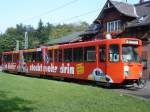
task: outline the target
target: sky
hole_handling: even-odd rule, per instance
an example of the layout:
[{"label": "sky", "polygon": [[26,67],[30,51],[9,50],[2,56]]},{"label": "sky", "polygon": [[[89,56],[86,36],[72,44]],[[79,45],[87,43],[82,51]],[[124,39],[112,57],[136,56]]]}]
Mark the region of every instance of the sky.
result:
[{"label": "sky", "polygon": [[[40,19],[45,23],[50,22],[48,23],[54,24],[73,23],[77,23],[83,21],[85,21],[89,23],[90,24],[96,19],[107,0],[0,0],[0,32],[4,33],[7,28],[10,27],[15,27],[17,23],[18,24],[22,23],[25,25],[31,25],[35,27],[37,27],[37,25]],[[134,4],[139,2],[139,0],[127,0],[130,4]],[[126,0],[115,0],[117,1],[121,1],[125,2]]]}]

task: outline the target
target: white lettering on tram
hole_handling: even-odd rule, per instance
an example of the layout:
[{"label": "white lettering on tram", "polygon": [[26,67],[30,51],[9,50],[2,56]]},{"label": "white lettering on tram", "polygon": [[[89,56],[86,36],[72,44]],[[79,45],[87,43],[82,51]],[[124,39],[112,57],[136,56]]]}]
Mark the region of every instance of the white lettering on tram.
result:
[{"label": "white lettering on tram", "polygon": [[62,66],[60,68],[60,73],[62,73],[67,74],[65,73],[70,74],[75,74],[74,70],[75,72],[74,67],[71,67],[69,63],[68,63],[66,67],[65,67],[63,63]]},{"label": "white lettering on tram", "polygon": [[63,63],[60,67],[59,69],[59,67],[52,64],[49,66],[44,66],[41,64],[40,64],[32,65],[34,64],[30,65],[29,70],[30,68],[30,71],[42,72],[55,73],[57,72],[65,74],[69,74],[74,75],[75,73],[75,67],[71,66],[70,65],[69,63],[65,66]]},{"label": "white lettering on tram", "polygon": [[14,63],[11,63],[3,65],[3,69],[8,69],[15,70],[16,68],[16,64]]},{"label": "white lettering on tram", "polygon": [[[35,72],[43,72],[54,73],[59,72],[57,73],[68,74],[74,75],[75,73],[75,67],[72,66],[68,63],[66,66],[63,64],[59,67],[52,64],[48,66],[42,66],[44,65],[37,63],[39,64],[33,65],[35,64],[32,64],[29,66],[29,70]],[[11,64],[7,64],[3,65],[3,69],[8,69],[15,70],[16,68],[16,64],[14,63],[9,63]]]},{"label": "white lettering on tram", "polygon": [[47,68],[47,72],[56,73],[58,68],[58,67],[53,65],[52,63],[50,67],[49,65]]},{"label": "white lettering on tram", "polygon": [[38,71],[38,72],[42,71],[43,66],[41,65],[43,64],[32,65],[34,64],[30,65],[30,71]]}]

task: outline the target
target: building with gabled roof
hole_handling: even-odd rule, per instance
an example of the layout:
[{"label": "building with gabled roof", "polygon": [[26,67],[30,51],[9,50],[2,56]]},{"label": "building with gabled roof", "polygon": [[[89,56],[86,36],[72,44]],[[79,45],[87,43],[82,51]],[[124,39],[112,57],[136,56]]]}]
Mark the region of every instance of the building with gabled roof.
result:
[{"label": "building with gabled roof", "polygon": [[76,32],[59,38],[53,39],[45,44],[46,45],[50,45],[61,44],[72,43],[82,41],[82,37],[81,36],[83,32]]},{"label": "building with gabled roof", "polygon": [[146,1],[142,0],[137,4],[130,4],[122,2],[107,0],[107,1],[102,9],[100,13],[93,22],[93,24],[87,30],[83,32],[78,34],[78,36],[67,36],[53,41],[55,41],[54,44],[59,44],[66,43],[82,41],[88,41],[96,39],[104,39],[106,34],[108,34],[108,33],[112,35],[112,38],[129,37],[134,37],[142,40],[143,44],[143,57],[147,66],[146,68],[145,66],[144,74],[148,77],[150,77],[150,50],[149,52],[150,46],[150,0]]},{"label": "building with gabled roof", "polygon": [[[149,14],[150,8],[150,1],[144,2],[137,4],[134,5],[122,2],[115,1],[109,0],[108,0],[104,6],[102,10],[98,16],[94,21],[93,23],[94,25],[92,26],[99,24],[101,27],[98,33],[102,35],[98,37],[100,38],[98,39],[104,38],[106,37],[103,37],[105,33],[110,33],[112,34],[114,38],[123,34],[127,34],[122,36],[134,36],[138,37],[139,36],[134,33],[130,34],[130,30],[135,29],[137,30],[142,27],[146,27],[147,30],[149,30],[150,22],[150,12]],[[137,32],[136,30],[135,32]]]},{"label": "building with gabled roof", "polygon": [[94,36],[90,38],[92,40],[96,38],[99,39],[104,39],[106,34],[108,34],[108,33],[112,35],[112,38],[129,37],[133,37],[141,39],[143,42],[143,57],[147,64],[147,68],[146,66],[144,72],[145,76],[150,77],[150,50],[149,52],[150,46],[150,0],[148,1],[140,0],[140,2],[139,3],[134,5],[122,2],[107,0],[107,1],[104,6],[97,18],[94,21],[92,25],[94,30],[94,27],[99,25],[101,27],[96,31],[91,32],[87,30],[87,33],[85,33],[85,37],[92,34]]}]

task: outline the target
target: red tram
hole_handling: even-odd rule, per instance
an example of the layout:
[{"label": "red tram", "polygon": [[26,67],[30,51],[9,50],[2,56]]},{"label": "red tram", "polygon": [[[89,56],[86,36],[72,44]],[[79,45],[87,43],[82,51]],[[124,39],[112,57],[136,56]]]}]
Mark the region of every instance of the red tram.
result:
[{"label": "red tram", "polygon": [[142,76],[142,64],[140,61],[142,49],[142,44],[141,40],[136,39],[132,38],[120,38],[116,39],[112,39],[98,40],[85,42],[73,43],[61,45],[57,45],[39,48],[33,49],[23,50],[8,52],[2,52],[2,65],[3,71],[7,71],[17,73],[22,73],[34,75],[40,74],[39,75],[55,76],[71,78],[78,79],[87,80],[91,80],[101,82],[120,84],[127,82],[131,83],[139,80]]}]

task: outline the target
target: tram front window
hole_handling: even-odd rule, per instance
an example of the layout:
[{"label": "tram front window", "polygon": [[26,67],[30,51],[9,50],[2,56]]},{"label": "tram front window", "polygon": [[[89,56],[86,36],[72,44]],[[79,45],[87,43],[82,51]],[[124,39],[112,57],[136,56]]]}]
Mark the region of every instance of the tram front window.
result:
[{"label": "tram front window", "polygon": [[123,45],[122,50],[122,58],[123,62],[140,62],[140,60],[138,52],[138,46],[135,46],[131,45],[133,46],[129,45]]}]

